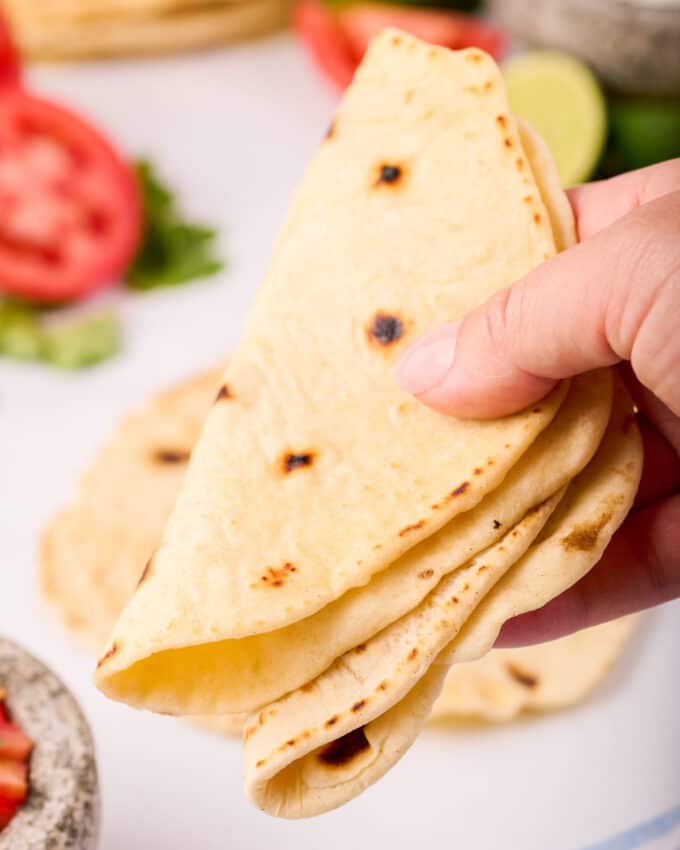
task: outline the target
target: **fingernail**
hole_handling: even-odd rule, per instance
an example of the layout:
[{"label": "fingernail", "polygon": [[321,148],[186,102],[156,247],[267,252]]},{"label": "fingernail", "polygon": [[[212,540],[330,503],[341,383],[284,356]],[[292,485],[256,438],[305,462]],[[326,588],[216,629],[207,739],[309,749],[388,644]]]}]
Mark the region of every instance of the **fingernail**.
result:
[{"label": "fingernail", "polygon": [[438,386],[443,381],[453,365],[460,322],[454,322],[430,337],[426,337],[407,350],[397,364],[397,380],[401,387],[414,395],[420,395]]}]

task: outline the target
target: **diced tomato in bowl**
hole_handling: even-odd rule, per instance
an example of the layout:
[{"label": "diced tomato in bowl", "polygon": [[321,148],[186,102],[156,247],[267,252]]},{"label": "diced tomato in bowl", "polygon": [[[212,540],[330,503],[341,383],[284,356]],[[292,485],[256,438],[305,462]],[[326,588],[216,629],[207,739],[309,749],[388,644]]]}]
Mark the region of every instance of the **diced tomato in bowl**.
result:
[{"label": "diced tomato in bowl", "polygon": [[501,59],[507,48],[507,39],[499,29],[474,16],[458,12],[373,3],[344,6],[334,12],[321,0],[301,0],[296,7],[293,26],[320,70],[341,90],[348,85],[371,40],[385,28],[394,27],[410,33],[427,42],[455,49],[473,46],[483,49],[496,59]]},{"label": "diced tomato in bowl", "polygon": [[15,86],[19,84],[21,79],[21,74],[19,56],[11,35],[11,31],[4,17],[0,13],[0,87],[7,86]]}]

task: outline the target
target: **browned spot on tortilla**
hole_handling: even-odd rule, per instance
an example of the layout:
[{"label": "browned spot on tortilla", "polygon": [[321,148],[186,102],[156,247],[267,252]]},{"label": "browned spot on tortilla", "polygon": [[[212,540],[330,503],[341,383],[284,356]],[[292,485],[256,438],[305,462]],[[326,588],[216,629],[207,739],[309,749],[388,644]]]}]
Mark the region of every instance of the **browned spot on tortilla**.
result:
[{"label": "browned spot on tortilla", "polygon": [[516,165],[519,171],[523,171],[524,167],[524,162],[522,158],[517,158],[516,161]]},{"label": "browned spot on tortilla", "polygon": [[525,204],[529,204],[533,203],[534,199],[532,195],[527,195],[523,197],[523,201]]},{"label": "browned spot on tortilla", "polygon": [[512,532],[511,536],[513,537],[517,537],[519,535],[519,531],[516,529]]},{"label": "browned spot on tortilla", "polygon": [[325,140],[329,140],[333,138],[336,132],[336,126],[335,121],[332,121],[329,126],[324,137]]},{"label": "browned spot on tortilla", "polygon": [[539,406],[536,407],[532,409],[532,413],[537,414],[541,412],[542,410],[543,409]]},{"label": "browned spot on tortilla", "polygon": [[454,605],[459,603],[459,600],[457,596],[453,596],[449,601],[449,604],[453,604]]},{"label": "browned spot on tortilla", "polygon": [[388,346],[400,340],[404,333],[404,323],[399,317],[393,314],[379,312],[373,318],[366,331],[369,342],[383,346]]},{"label": "browned spot on tortilla", "polygon": [[413,90],[407,90],[404,95],[404,99],[405,103],[409,103],[413,100],[414,94]]},{"label": "browned spot on tortilla", "polygon": [[511,138],[507,137],[504,140],[504,146],[508,148],[512,148],[513,146],[513,142]]},{"label": "browned spot on tortilla", "polygon": [[265,760],[263,759],[261,759],[256,762],[256,768],[260,768],[261,767],[265,764]]},{"label": "browned spot on tortilla", "polygon": [[383,691],[387,689],[389,684],[387,680],[383,680],[377,687],[376,690]]},{"label": "browned spot on tortilla", "polygon": [[506,670],[513,679],[525,687],[531,689],[535,688],[539,682],[538,678],[534,675],[525,671],[511,663],[506,663]]},{"label": "browned spot on tortilla", "polygon": [[469,481],[465,481],[452,491],[450,495],[452,497],[456,497],[466,492],[469,487]]},{"label": "browned spot on tortilla", "polygon": [[494,529],[498,529],[501,528],[502,524],[501,522],[496,519],[494,519],[493,522],[493,527]]},{"label": "browned spot on tortilla", "polygon": [[264,725],[265,718],[264,717],[264,712],[261,711],[258,716],[258,723],[260,726]]},{"label": "browned spot on tortilla", "polygon": [[251,736],[253,734],[257,731],[257,726],[252,726],[244,730],[244,740],[248,740]]},{"label": "browned spot on tortilla", "polygon": [[227,400],[233,397],[228,386],[225,384],[220,387],[220,388],[216,396],[215,401],[216,403],[223,400]]},{"label": "browned spot on tortilla", "polygon": [[356,703],[352,705],[351,710],[354,714],[355,713],[361,710],[366,704],[366,699],[363,699],[356,702]]},{"label": "browned spot on tortilla", "polygon": [[493,86],[494,85],[492,80],[487,80],[484,84],[484,90],[488,92],[492,90]]},{"label": "browned spot on tortilla", "polygon": [[434,571],[431,567],[421,571],[417,574],[419,578],[423,579],[427,579],[432,577],[434,575]]},{"label": "browned spot on tortilla", "polygon": [[334,725],[338,722],[339,718],[337,715],[334,715],[325,722],[325,726],[328,728],[332,727]]},{"label": "browned spot on tortilla", "polygon": [[537,212],[533,214],[533,219],[536,224],[540,224],[542,220],[541,214]]},{"label": "browned spot on tortilla", "polygon": [[281,749],[287,748],[295,746],[296,742],[296,738],[292,738],[288,740],[287,740],[284,745],[282,745]]},{"label": "browned spot on tortilla", "polygon": [[635,414],[630,414],[624,419],[621,429],[622,433],[627,434],[632,426],[635,422],[636,418]]},{"label": "browned spot on tortilla", "polygon": [[501,552],[502,552],[506,551],[506,547],[502,546],[500,546],[498,551]]},{"label": "browned spot on tortilla", "polygon": [[501,114],[496,117],[496,121],[498,125],[502,128],[505,128],[507,125],[507,118],[506,116]]},{"label": "browned spot on tortilla", "polygon": [[313,691],[314,689],[314,685],[311,681],[301,686],[300,690],[304,693],[309,693]]},{"label": "browned spot on tortilla", "polygon": [[147,561],[139,580],[137,584],[138,589],[150,576],[152,567],[153,557]]},{"label": "browned spot on tortilla", "polygon": [[118,652],[119,648],[118,644],[114,642],[110,648],[99,660],[97,664],[97,669],[98,669]]},{"label": "browned spot on tortilla", "polygon": [[585,522],[575,527],[570,534],[561,540],[561,544],[565,551],[575,550],[580,551],[590,551],[596,546],[600,532],[611,518],[611,511],[605,511],[597,518],[589,522]]},{"label": "browned spot on tortilla", "polygon": [[377,168],[377,175],[374,186],[394,186],[402,181],[404,176],[404,169],[402,165],[387,163],[382,163]]},{"label": "browned spot on tortilla", "polygon": [[402,537],[406,535],[412,531],[418,530],[424,527],[427,521],[423,519],[415,523],[404,528],[399,532],[399,536]]},{"label": "browned spot on tortilla", "polygon": [[477,575],[481,574],[489,569],[489,565],[481,565],[477,570]]},{"label": "browned spot on tortilla", "polygon": [[332,742],[320,751],[318,757],[321,762],[329,766],[341,766],[347,764],[360,754],[371,747],[364,732],[364,727],[360,727]]},{"label": "browned spot on tortilla", "polygon": [[402,42],[402,40],[403,40],[401,36],[397,34],[396,34],[392,36],[391,40],[391,44],[395,46],[399,46]]},{"label": "browned spot on tortilla", "polygon": [[466,582],[463,587],[461,591],[466,592],[470,587],[469,583]]},{"label": "browned spot on tortilla", "polygon": [[158,449],[153,453],[153,458],[156,463],[169,464],[173,464],[186,463],[190,456],[190,452],[182,449]]},{"label": "browned spot on tortilla", "polygon": [[285,453],[282,462],[282,468],[285,475],[295,470],[311,466],[315,458],[315,453],[311,451],[303,451],[305,452]]},{"label": "browned spot on tortilla", "polygon": [[407,660],[412,661],[416,659],[419,653],[418,649],[414,647],[409,653],[407,657]]},{"label": "browned spot on tortilla", "polygon": [[366,651],[367,647],[365,643],[362,643],[355,647],[355,653],[360,654],[361,654]]},{"label": "browned spot on tortilla", "polygon": [[511,444],[507,443],[504,446],[505,449],[509,449],[511,448]]},{"label": "browned spot on tortilla", "polygon": [[483,469],[479,467],[476,467],[473,471],[474,475],[477,476],[481,475],[483,473]]},{"label": "browned spot on tortilla", "polygon": [[287,562],[279,568],[272,567],[268,567],[264,574],[260,577],[260,581],[273,587],[281,587],[285,582],[288,576],[293,573],[297,572],[297,568],[290,562]]},{"label": "browned spot on tortilla", "polygon": [[480,90],[478,86],[473,84],[469,84],[464,87],[465,91],[469,93],[476,94],[474,95],[479,94]]},{"label": "browned spot on tortilla", "polygon": [[431,48],[428,52],[429,57],[432,58],[437,58],[439,53],[439,51],[435,48]]},{"label": "browned spot on tortilla", "polygon": [[482,55],[478,52],[473,51],[466,53],[465,59],[470,62],[478,63],[482,61]]},{"label": "browned spot on tortilla", "polygon": [[373,550],[379,550],[381,547],[382,549],[382,544],[378,543],[377,543],[373,545]]}]

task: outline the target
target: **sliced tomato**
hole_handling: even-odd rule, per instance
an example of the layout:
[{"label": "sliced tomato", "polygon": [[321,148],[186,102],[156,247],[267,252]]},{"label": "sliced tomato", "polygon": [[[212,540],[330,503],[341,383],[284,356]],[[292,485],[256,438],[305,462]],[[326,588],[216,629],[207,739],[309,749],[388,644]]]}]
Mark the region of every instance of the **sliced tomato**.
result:
[{"label": "sliced tomato", "polygon": [[17,89],[4,91],[0,97],[0,291],[38,301],[50,303],[74,299],[116,281],[133,258],[141,237],[142,221],[140,196],[134,172],[99,131],[65,108]]},{"label": "sliced tomato", "polygon": [[319,0],[302,0],[296,7],[293,20],[294,28],[303,42],[322,73],[343,90],[351,81],[358,63],[347,42],[344,34],[330,10]]},{"label": "sliced tomato", "polygon": [[348,7],[339,14],[339,21],[353,53],[360,59],[364,54],[370,41],[386,27],[396,27],[430,43],[457,49],[473,46],[480,48],[499,60],[507,46],[506,39],[500,31],[480,19],[466,14],[433,9],[415,8],[411,9],[393,5],[362,4]]},{"label": "sliced tomato", "polygon": [[23,761],[27,759],[32,749],[32,741],[20,728],[13,724],[0,719],[0,760],[6,759]]},{"label": "sliced tomato", "polygon": [[387,27],[396,27],[431,43],[457,49],[472,46],[480,47],[498,60],[507,48],[507,40],[501,31],[480,19],[467,14],[438,10],[378,4],[360,4],[347,6],[337,13],[333,13],[322,0],[301,0],[296,9],[294,21],[296,31],[322,73],[342,90],[348,85],[372,38]]},{"label": "sliced tomato", "polygon": [[0,797],[9,800],[23,801],[27,797],[28,786],[27,782],[28,776],[28,770],[27,765],[18,762],[6,760],[0,760]]},{"label": "sliced tomato", "polygon": [[17,85],[20,81],[21,74],[19,57],[12,37],[10,28],[4,16],[0,13],[0,86],[11,85]]},{"label": "sliced tomato", "polygon": [[7,826],[14,816],[21,805],[21,801],[11,800],[7,800],[1,797],[0,798],[0,832]]}]

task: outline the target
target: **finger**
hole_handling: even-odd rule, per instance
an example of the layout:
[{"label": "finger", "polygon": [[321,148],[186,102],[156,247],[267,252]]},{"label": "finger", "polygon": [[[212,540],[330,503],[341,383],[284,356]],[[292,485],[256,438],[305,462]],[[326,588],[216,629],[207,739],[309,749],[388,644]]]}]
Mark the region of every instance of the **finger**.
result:
[{"label": "finger", "polygon": [[680,596],[680,494],[630,516],[612,540],[602,559],[580,582],[539,610],[511,620],[503,628],[496,645],[504,647],[525,645],[553,640],[580,629],[588,627],[657,605]]},{"label": "finger", "polygon": [[636,208],[672,192],[680,190],[680,158],[678,158],[606,180],[574,187],[567,192],[574,213],[579,241],[584,241],[612,224]]},{"label": "finger", "polygon": [[586,241],[541,265],[519,282],[499,293],[459,323],[449,325],[415,344],[399,362],[397,376],[401,386],[427,404],[443,412],[470,418],[494,418],[522,409],[547,394],[556,380],[629,359],[638,378],[676,413],[680,413],[680,383],[677,379],[677,365],[680,360],[680,213],[680,191],[646,204]]}]

